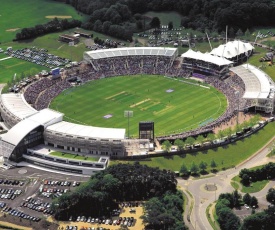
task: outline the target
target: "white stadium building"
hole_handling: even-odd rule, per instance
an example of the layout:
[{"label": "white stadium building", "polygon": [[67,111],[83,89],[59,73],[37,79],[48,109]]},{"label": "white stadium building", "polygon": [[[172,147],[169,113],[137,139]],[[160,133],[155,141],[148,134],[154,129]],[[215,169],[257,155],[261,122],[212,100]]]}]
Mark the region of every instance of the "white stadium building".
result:
[{"label": "white stadium building", "polygon": [[[126,139],[125,128],[104,128],[71,123],[63,120],[63,114],[48,108],[50,101],[64,90],[74,86],[70,84],[68,79],[73,76],[68,76],[62,79],[41,78],[26,87],[23,93],[13,93],[1,94],[0,103],[0,119],[8,129],[7,133],[1,135],[1,154],[5,159],[18,163],[23,161],[42,167],[79,174],[91,174],[96,171],[106,169],[109,157],[138,155],[150,151],[150,139]],[[253,47],[234,42],[235,46],[229,45],[215,49],[210,53],[204,54],[190,50],[178,57],[178,48],[141,47],[108,49],[84,52],[83,58],[89,67],[88,71],[80,76],[84,83],[92,80],[119,75],[148,74],[160,74],[166,76],[191,77],[201,77],[195,74],[203,74],[203,78],[210,80],[216,78],[213,82],[215,87],[216,80],[222,84],[224,80],[218,78],[227,74],[231,71],[245,87],[243,87],[244,94],[240,95],[245,100],[249,100],[251,105],[257,110],[272,113],[274,109],[274,83],[265,73],[253,66],[247,65],[232,67],[235,61],[233,54],[242,55],[247,52],[253,52]],[[96,162],[92,162],[62,158],[49,154],[52,149],[56,151],[95,156],[100,159]],[[186,137],[197,130],[192,131],[173,136],[172,138]],[[231,106],[231,113],[237,111]],[[233,51],[227,51],[228,47],[232,47]],[[228,59],[225,54],[232,54]],[[240,46],[236,52],[236,44]],[[227,86],[232,81],[227,81]],[[42,101],[42,105],[37,104]],[[199,131],[203,130],[200,126]]]}]

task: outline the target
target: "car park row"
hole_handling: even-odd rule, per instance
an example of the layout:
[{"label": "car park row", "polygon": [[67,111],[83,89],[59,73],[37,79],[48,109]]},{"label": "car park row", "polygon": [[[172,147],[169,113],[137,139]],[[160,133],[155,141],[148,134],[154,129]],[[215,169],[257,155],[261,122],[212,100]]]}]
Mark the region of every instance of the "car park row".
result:
[{"label": "car park row", "polygon": [[82,216],[78,216],[76,219],[72,217],[69,218],[69,221],[84,222],[94,224],[110,225],[119,226],[119,225],[121,226],[130,227],[134,226],[135,221],[134,217],[119,217],[115,219],[109,218],[95,218]]},{"label": "car park row", "polygon": [[12,49],[12,47],[8,47],[6,52],[4,53],[7,55],[24,60],[30,62],[36,63],[36,64],[44,66],[48,68],[51,68],[60,66],[64,66],[70,62],[70,60],[68,59],[59,57],[52,54],[47,53],[47,50],[43,49],[38,49],[34,47],[32,48],[26,48],[15,50]]},{"label": "car park row", "polygon": [[0,188],[0,199],[9,199],[13,200],[22,193],[22,190],[20,189],[12,189]]},{"label": "car park row", "polygon": [[24,184],[24,182],[17,180],[12,180],[4,179],[0,179],[0,184],[6,185],[23,186]]},{"label": "car park row", "polygon": [[5,205],[5,203],[0,203],[0,208],[3,208],[2,211],[3,212],[6,214],[7,214],[20,218],[27,219],[33,221],[38,222],[42,219],[41,218],[30,215],[16,209],[12,209],[12,208]]}]

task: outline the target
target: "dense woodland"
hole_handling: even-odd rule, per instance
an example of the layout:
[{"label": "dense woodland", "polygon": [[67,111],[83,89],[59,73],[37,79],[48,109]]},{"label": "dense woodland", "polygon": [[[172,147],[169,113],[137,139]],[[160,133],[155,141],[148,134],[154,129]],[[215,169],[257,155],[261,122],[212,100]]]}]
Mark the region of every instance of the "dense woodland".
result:
[{"label": "dense woodland", "polygon": [[103,0],[54,0],[64,2],[71,5],[79,12],[86,14],[90,16],[89,20],[85,22],[63,20],[59,21],[61,26],[56,26],[55,22],[50,22],[44,25],[38,25],[32,28],[24,28],[21,32],[16,34],[16,40],[28,39],[49,33],[67,29],[76,26],[102,33],[128,41],[132,41],[132,37],[134,32],[144,31],[151,28],[156,28],[153,23],[154,19],[142,16],[143,13],[150,11],[175,11],[182,15],[181,22],[182,26],[204,32],[205,31],[220,32],[224,31],[227,25],[229,29],[229,34],[232,38],[237,32],[242,33],[254,27],[261,26],[271,26],[275,25],[275,0],[192,0],[194,1],[186,0]]},{"label": "dense woodland", "polygon": [[[157,228],[167,226],[178,226],[172,229],[184,229],[184,224],[182,218],[182,212],[183,196],[176,190],[177,183],[174,172],[153,168],[135,163],[134,165],[128,164],[120,164],[108,167],[107,169],[92,176],[88,182],[83,184],[73,192],[66,193],[53,202],[52,208],[55,212],[55,218],[59,220],[67,220],[71,216],[77,216],[81,215],[98,217],[105,216],[110,216],[111,210],[118,208],[118,203],[122,201],[143,201],[150,200],[147,206],[160,208],[158,204],[163,202],[162,209],[160,209],[165,211],[158,214],[154,212],[152,213],[148,211],[148,214],[144,220],[149,226],[157,226]],[[163,219],[162,223],[159,219]],[[175,210],[175,204],[177,208]]]},{"label": "dense woodland", "polygon": [[64,30],[81,26],[81,21],[77,20],[72,20],[62,19],[60,20],[56,18],[52,20],[45,24],[37,25],[33,27],[25,28],[24,28],[19,32],[16,34],[16,38],[13,40],[22,40],[29,39],[44,35],[50,33]]},{"label": "dense woodland", "polygon": [[90,20],[82,26],[86,28],[105,33],[118,37],[130,39],[133,32],[137,29],[142,29],[143,21],[142,14],[148,11],[176,11],[182,15],[181,25],[187,27],[203,31],[207,30],[220,32],[225,30],[227,24],[230,28],[234,29],[235,33],[240,29],[244,32],[248,29],[259,26],[271,26],[275,24],[275,0],[192,0],[194,1],[186,0],[104,0],[66,0],[66,2],[74,6],[77,10],[86,14],[90,15]]}]

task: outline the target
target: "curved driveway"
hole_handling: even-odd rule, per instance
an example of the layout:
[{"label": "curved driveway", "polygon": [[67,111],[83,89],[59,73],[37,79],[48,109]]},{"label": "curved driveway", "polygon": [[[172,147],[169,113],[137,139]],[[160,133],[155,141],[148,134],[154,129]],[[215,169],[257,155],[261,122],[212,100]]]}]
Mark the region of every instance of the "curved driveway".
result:
[{"label": "curved driveway", "polygon": [[[224,171],[219,171],[216,175],[212,177],[195,180],[188,180],[178,179],[178,185],[182,187],[182,189],[189,190],[194,198],[194,205],[193,210],[190,217],[192,226],[189,226],[190,229],[203,230],[208,230],[213,229],[209,223],[206,214],[206,208],[218,198],[219,194],[229,192],[233,192],[234,190],[230,183],[231,179],[238,174],[241,169],[246,168],[255,167],[253,166],[264,164],[268,162],[266,156],[269,152],[267,145],[274,139],[272,138],[266,145],[251,157],[239,165],[235,168]],[[269,188],[275,186],[275,182],[271,181],[264,189],[257,193],[253,193],[253,196],[256,196],[260,201],[266,202],[265,197]],[[215,191],[208,191],[205,189],[207,184],[216,185],[218,189]]]}]

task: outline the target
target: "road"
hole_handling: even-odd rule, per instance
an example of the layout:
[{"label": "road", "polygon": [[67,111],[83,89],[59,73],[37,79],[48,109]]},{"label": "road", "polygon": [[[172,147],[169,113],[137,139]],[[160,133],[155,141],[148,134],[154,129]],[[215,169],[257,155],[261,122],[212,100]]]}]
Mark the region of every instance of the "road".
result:
[{"label": "road", "polygon": [[[194,205],[193,210],[190,217],[191,221],[190,229],[203,230],[208,230],[213,229],[208,221],[206,214],[206,210],[208,206],[216,200],[221,193],[233,192],[234,190],[230,183],[231,179],[237,175],[238,175],[240,170],[244,168],[250,168],[255,166],[264,164],[269,162],[270,159],[265,156],[269,153],[268,147],[269,143],[274,140],[272,139],[261,149],[251,157],[236,167],[225,171],[218,172],[215,176],[211,177],[194,180],[190,179],[188,180],[178,179],[178,184],[183,190],[187,190],[193,195],[194,201]],[[253,193],[253,196],[257,197],[260,202],[266,202],[265,197],[269,188],[275,186],[275,181],[271,181],[263,190],[257,193]],[[212,187],[216,186],[218,188],[216,190],[212,191],[207,190],[207,185]]]}]

